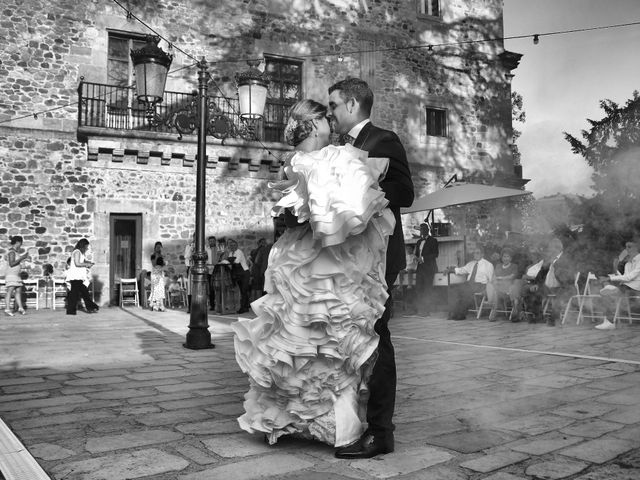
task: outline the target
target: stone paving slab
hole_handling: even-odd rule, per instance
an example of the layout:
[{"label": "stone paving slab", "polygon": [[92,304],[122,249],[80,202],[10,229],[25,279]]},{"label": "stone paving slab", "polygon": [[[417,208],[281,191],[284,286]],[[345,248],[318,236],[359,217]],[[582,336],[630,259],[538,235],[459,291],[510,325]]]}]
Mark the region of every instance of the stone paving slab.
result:
[{"label": "stone paving slab", "polygon": [[601,464],[613,459],[620,455],[629,451],[634,448],[640,447],[640,438],[636,442],[621,439],[600,437],[602,438],[582,443],[577,445],[560,451],[560,454],[593,463]]},{"label": "stone paving slab", "polygon": [[58,477],[67,480],[127,480],[172,472],[178,472],[188,467],[190,463],[183,458],[155,449],[146,449],[132,452],[96,457],[84,460],[60,464],[52,469],[52,473]]},{"label": "stone paving slab", "polygon": [[532,464],[525,470],[525,474],[530,475],[536,478],[548,480],[555,480],[565,478],[579,473],[587,468],[590,464],[583,462],[579,462],[567,459],[556,459],[558,460],[545,461]]},{"label": "stone paving slab", "polygon": [[[50,475],[67,480],[117,479],[173,480],[273,478],[277,480],[365,480],[381,478],[399,480],[533,480],[525,471],[537,464],[541,475],[573,471],[567,465],[587,464],[586,469],[570,477],[598,474],[594,479],[621,480],[623,471],[640,474],[632,454],[640,451],[640,406],[634,397],[640,395],[640,364],[583,358],[579,355],[607,356],[612,351],[632,362],[640,348],[640,324],[609,335],[579,325],[559,328],[484,321],[450,322],[439,316],[395,318],[392,325],[398,368],[396,452],[369,460],[345,461],[333,458],[333,448],[316,442],[286,439],[271,447],[240,429],[237,423],[248,382],[236,364],[228,324],[234,318],[210,317],[216,349],[193,351],[182,348],[189,318],[182,311],[159,315],[142,309],[102,309],[95,323],[84,325],[53,320],[49,311],[30,312],[10,326],[0,323],[0,414]],[[29,349],[20,344],[20,323],[31,328]],[[539,354],[543,348],[563,355]]]},{"label": "stone paving slab", "polygon": [[460,466],[477,472],[486,473],[517,463],[521,462],[528,459],[528,455],[516,452],[503,451],[490,454],[460,463]]},{"label": "stone paving slab", "polygon": [[415,448],[398,452],[397,454],[389,454],[378,458],[350,461],[350,466],[365,473],[371,478],[378,478],[385,479],[425,470],[435,465],[449,461],[453,458],[452,454],[444,450],[432,447],[426,446],[425,447]]}]

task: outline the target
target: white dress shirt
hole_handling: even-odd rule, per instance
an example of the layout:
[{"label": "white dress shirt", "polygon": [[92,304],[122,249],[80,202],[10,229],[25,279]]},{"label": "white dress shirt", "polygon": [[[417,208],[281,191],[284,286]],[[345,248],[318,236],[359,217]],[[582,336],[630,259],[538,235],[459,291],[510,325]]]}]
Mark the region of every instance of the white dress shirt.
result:
[{"label": "white dress shirt", "polygon": [[235,257],[234,265],[235,264],[240,264],[242,267],[244,271],[248,271],[249,267],[246,258],[244,254],[241,249],[237,249],[234,251],[229,253],[228,257]]},{"label": "white dress shirt", "polygon": [[352,137],[355,140],[358,136],[366,124],[370,122],[370,118],[367,118],[354,126],[348,133],[348,135]]},{"label": "white dress shirt", "polygon": [[609,275],[610,280],[614,281],[618,281],[637,291],[640,291],[640,253],[633,257],[630,261],[625,264],[624,270],[624,274],[613,274]]},{"label": "white dress shirt", "polygon": [[494,273],[494,266],[487,260],[483,258],[477,262],[474,260],[468,263],[464,266],[455,268],[455,273],[459,275],[471,275],[473,271],[475,264],[478,263],[478,267],[475,275],[475,279],[469,278],[466,281],[472,282],[474,281],[485,285],[492,280]]}]

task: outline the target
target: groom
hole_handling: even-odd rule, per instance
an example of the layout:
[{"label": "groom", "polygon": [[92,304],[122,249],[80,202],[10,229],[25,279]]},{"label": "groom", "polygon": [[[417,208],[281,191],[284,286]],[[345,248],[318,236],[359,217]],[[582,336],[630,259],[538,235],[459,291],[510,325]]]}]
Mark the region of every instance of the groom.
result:
[{"label": "groom", "polygon": [[379,335],[378,356],[369,381],[370,396],[367,406],[367,416],[368,428],[361,438],[352,444],[336,450],[335,457],[348,459],[369,458],[395,450],[392,419],[395,405],[396,371],[394,351],[388,326],[392,301],[391,292],[398,273],[406,267],[405,247],[399,207],[410,207],[414,198],[413,185],[404,148],[395,132],[375,127],[369,119],[374,97],[367,83],[357,78],[348,78],[335,84],[329,88],[328,116],[336,133],[340,134],[355,147],[369,152],[369,157],[390,158],[389,167],[386,176],[380,183],[396,221],[394,232],[389,239],[386,263],[386,280],[389,296],[382,317],[375,322],[375,330]]}]

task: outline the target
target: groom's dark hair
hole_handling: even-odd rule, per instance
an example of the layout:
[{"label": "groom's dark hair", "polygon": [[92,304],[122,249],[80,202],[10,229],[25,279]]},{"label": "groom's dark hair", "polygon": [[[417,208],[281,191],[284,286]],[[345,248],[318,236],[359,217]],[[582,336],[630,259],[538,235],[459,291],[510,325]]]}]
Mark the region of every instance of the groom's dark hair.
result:
[{"label": "groom's dark hair", "polygon": [[336,83],[329,88],[328,91],[330,95],[334,90],[338,90],[340,92],[340,96],[346,103],[350,98],[354,98],[360,105],[363,111],[368,115],[370,115],[373,104],[374,98],[373,92],[365,81],[361,79],[353,77],[349,77]]}]

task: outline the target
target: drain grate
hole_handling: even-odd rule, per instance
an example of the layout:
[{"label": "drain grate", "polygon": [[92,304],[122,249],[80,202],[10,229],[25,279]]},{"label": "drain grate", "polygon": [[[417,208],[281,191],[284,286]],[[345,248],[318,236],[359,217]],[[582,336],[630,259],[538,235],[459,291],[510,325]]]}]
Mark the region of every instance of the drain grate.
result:
[{"label": "drain grate", "polygon": [[0,479],[5,480],[50,480],[50,478],[4,422],[0,418]]}]

